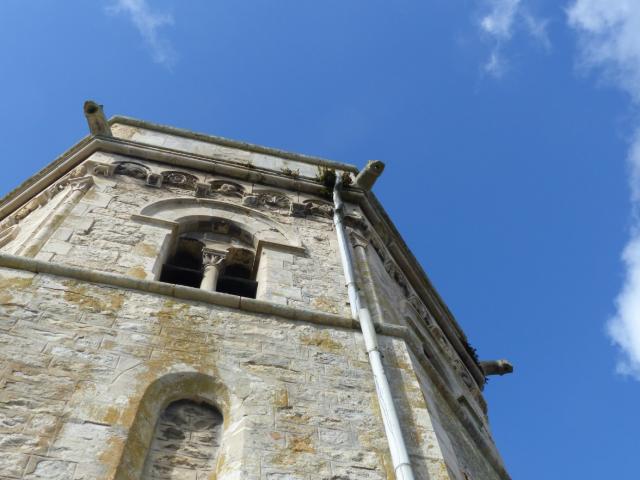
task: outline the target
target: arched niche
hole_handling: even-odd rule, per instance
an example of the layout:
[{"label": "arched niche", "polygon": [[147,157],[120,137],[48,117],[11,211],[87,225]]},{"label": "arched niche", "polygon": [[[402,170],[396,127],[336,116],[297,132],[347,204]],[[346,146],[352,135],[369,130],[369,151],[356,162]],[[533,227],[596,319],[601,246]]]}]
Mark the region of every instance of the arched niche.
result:
[{"label": "arched niche", "polygon": [[[218,429],[219,438],[218,443],[224,443],[225,431],[232,416],[232,409],[229,391],[223,383],[211,376],[195,372],[180,372],[165,375],[152,382],[145,391],[138,403],[134,419],[130,427],[120,460],[113,480],[149,480],[156,477],[142,476],[149,473],[148,459],[156,440],[159,421],[166,417],[167,411],[177,406],[195,405],[207,410],[213,415],[213,412],[218,413],[223,417],[222,425]],[[209,478],[216,478],[215,473],[221,469],[223,456],[215,452],[217,458],[215,467]]]},{"label": "arched niche", "polygon": [[155,427],[151,443],[147,453],[141,480],[182,480],[190,478],[210,478],[215,475],[222,438],[223,417],[217,409],[208,403],[186,399],[181,399],[170,403],[160,415]]}]

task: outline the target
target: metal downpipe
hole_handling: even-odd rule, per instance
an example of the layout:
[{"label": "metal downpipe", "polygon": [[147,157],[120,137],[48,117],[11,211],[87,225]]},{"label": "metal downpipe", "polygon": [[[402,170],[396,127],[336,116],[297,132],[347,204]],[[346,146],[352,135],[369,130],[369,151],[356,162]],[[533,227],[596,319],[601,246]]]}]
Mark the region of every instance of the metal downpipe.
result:
[{"label": "metal downpipe", "polygon": [[334,221],[350,304],[352,317],[360,323],[367,353],[373,373],[377,396],[394,468],[396,479],[401,480],[414,480],[413,472],[389,385],[383,366],[374,326],[368,310],[361,300],[356,284],[352,258],[343,222],[344,212],[344,205],[341,198],[342,179],[340,174],[336,174],[336,179],[333,193],[334,205]]}]

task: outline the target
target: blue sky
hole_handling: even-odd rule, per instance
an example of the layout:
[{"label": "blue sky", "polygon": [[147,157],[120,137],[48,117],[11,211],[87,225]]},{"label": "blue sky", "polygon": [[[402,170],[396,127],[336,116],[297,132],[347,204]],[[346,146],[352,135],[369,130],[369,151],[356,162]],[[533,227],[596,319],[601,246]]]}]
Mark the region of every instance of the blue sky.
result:
[{"label": "blue sky", "polygon": [[494,437],[515,480],[637,478],[640,375],[640,229],[637,214],[640,197],[640,5],[628,0],[348,0],[189,0],[68,0],[0,1],[0,160],[0,195],[7,192],[87,134],[81,103],[90,97],[104,104],[108,115],[120,114],[362,165],[369,159],[383,159],[388,166],[375,191],[483,359],[508,358],[517,368],[512,376],[491,379],[486,389]]}]

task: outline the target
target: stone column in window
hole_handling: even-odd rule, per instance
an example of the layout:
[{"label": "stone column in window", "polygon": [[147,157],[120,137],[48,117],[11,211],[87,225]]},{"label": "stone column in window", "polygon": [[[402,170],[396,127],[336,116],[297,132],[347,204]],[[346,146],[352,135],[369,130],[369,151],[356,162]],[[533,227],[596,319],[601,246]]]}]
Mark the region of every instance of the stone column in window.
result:
[{"label": "stone column in window", "polygon": [[215,291],[219,275],[223,267],[225,255],[222,253],[207,249],[203,249],[203,276],[200,287],[201,289],[209,291]]}]

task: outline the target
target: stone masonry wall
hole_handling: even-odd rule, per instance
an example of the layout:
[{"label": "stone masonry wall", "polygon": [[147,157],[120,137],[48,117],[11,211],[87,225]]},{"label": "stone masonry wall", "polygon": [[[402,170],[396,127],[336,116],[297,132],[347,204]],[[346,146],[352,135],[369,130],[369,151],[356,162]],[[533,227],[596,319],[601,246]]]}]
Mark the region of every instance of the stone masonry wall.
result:
[{"label": "stone masonry wall", "polygon": [[[179,384],[181,376],[198,373],[221,384],[210,401],[220,407],[225,417],[222,444],[216,469],[217,479],[360,479],[367,480],[391,478],[389,458],[368,365],[358,332],[292,322],[265,315],[250,315],[240,311],[192,303],[140,292],[123,290],[44,275],[28,274],[1,268],[0,331],[0,479],[110,479],[124,460],[127,466],[115,478],[138,478],[157,418],[164,407],[157,403],[155,410],[141,400],[152,384],[173,374],[177,382],[153,395],[155,401],[198,397],[199,382]],[[394,340],[392,344],[402,383],[395,386],[417,466],[417,478],[436,480],[448,478],[428,419],[426,405],[403,343]],[[123,460],[125,442],[130,457]]]},{"label": "stone masonry wall", "polygon": [[[95,183],[76,204],[69,215],[57,227],[36,256],[39,259],[153,280],[159,274],[157,262],[167,240],[167,230],[132,220],[132,215],[137,214],[147,205],[158,200],[180,197],[194,197],[194,190],[168,185],[160,189],[146,186],[143,180],[124,175],[117,174],[108,178],[96,176]],[[278,224],[282,225],[294,232],[306,248],[305,254],[296,255],[288,254],[279,270],[276,284],[265,299],[291,305],[332,313],[347,313],[349,309],[333,224],[329,218],[319,215],[291,216],[289,202],[300,202],[307,199],[294,192],[283,192],[288,199],[279,203],[258,205],[255,210],[265,212]],[[1,249],[10,253],[16,253],[24,242],[34,233],[29,230],[39,228],[38,210],[23,221],[23,234]],[[267,189],[259,185],[202,174],[192,170],[179,169],[190,175],[199,175],[203,182],[227,181],[240,186],[245,193],[262,192]],[[153,167],[159,172],[172,170],[164,166],[120,156],[98,153],[91,157],[91,161],[112,162],[132,162]],[[215,194],[211,197],[233,204],[241,205],[241,198],[236,195]],[[272,188],[267,191],[277,194]]]},{"label": "stone masonry wall", "polygon": [[[173,476],[147,478],[309,480],[363,480],[394,478],[369,365],[358,331],[309,324],[142,292],[97,285],[65,278],[0,268],[0,479],[140,480],[146,459],[153,464],[158,457],[181,465]],[[296,249],[265,248],[259,261],[265,266],[259,279],[258,298],[291,307],[349,316],[350,312],[331,214],[325,199],[114,154],[95,153],[84,163],[116,166],[114,174],[83,177],[81,189],[65,183],[19,222],[14,240],[1,243],[0,251],[24,256],[33,251],[36,259],[150,280],[157,279],[172,238],[166,224],[137,217],[149,204],[184,197],[197,206],[209,200],[228,207],[229,218],[251,223],[301,247]],[[424,343],[424,351],[437,360],[451,395],[445,399],[421,364],[423,351],[410,354],[403,339],[379,336],[385,363],[417,479],[428,480],[500,479],[448,402],[465,402],[488,446],[494,445],[477,399],[481,393],[424,308],[414,303],[398,269],[379,242],[367,249],[378,305],[370,305],[380,322],[408,327],[442,342]],[[175,447],[181,460],[169,460],[153,432],[167,432],[164,408],[189,404],[183,401],[204,402],[223,413],[218,452],[202,453],[194,435],[183,434],[186,443],[163,443]],[[196,149],[213,148],[194,141],[185,146],[176,138],[128,128],[119,131],[123,139],[137,135],[153,145]],[[272,168],[275,156],[251,154],[244,163],[254,161]],[[162,188],[148,186],[149,173],[165,179]],[[233,149],[214,147],[216,155],[234,156]],[[188,466],[190,458],[203,460],[200,470]],[[204,463],[213,467],[215,478],[204,473]],[[203,198],[195,193],[203,184],[208,186]]]}]

